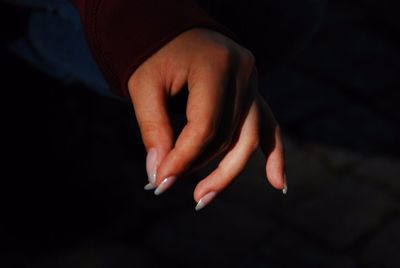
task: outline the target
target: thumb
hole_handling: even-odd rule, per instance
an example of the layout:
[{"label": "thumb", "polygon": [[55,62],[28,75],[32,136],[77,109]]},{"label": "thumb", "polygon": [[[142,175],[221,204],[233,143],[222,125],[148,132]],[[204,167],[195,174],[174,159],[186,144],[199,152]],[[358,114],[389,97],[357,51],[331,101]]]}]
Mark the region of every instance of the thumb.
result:
[{"label": "thumb", "polygon": [[142,79],[142,81],[129,84],[129,89],[136,117],[140,130],[143,142],[147,152],[146,164],[146,168],[148,175],[149,184],[145,186],[146,191],[156,188],[155,182],[158,166],[173,146],[173,132],[167,110],[167,97],[166,92],[163,88],[162,84],[155,79]]}]

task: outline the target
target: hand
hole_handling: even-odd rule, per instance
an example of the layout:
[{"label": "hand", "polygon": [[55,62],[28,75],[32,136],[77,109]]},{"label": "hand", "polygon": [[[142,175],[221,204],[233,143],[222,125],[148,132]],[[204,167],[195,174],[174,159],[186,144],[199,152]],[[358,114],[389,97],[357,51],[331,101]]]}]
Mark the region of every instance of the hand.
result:
[{"label": "hand", "polygon": [[[216,32],[204,29],[192,29],[179,35],[146,60],[132,75],[128,82],[128,86],[144,144],[148,153],[147,160],[147,168],[150,184],[146,186],[147,190],[159,186],[154,193],[159,194],[171,186],[176,179],[220,154],[226,154],[217,169],[199,183],[194,192],[194,197],[197,202],[209,193],[208,198],[223,190],[243,169],[254,151],[260,146],[266,156],[266,170],[269,181],[275,188],[282,189],[284,182],[284,167],[283,148],[279,129],[268,107],[257,93],[257,77],[253,54],[227,37]],[[186,110],[187,123],[175,141],[167,109],[167,99],[179,93],[186,84],[189,91]],[[204,198],[202,204],[206,203]]]}]

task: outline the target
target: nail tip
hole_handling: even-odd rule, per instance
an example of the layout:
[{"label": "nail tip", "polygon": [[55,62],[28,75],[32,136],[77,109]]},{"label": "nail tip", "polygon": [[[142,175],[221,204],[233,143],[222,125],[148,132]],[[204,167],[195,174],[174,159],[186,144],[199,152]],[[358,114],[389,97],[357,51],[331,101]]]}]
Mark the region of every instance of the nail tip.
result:
[{"label": "nail tip", "polygon": [[155,195],[157,196],[161,194],[163,192],[157,191],[157,188],[154,192]]},{"label": "nail tip", "polygon": [[285,196],[286,195],[288,190],[287,182],[286,171],[284,174],[284,183],[283,187],[284,186],[282,190],[282,192]]},{"label": "nail tip", "polygon": [[144,186],[144,190],[148,190],[146,191],[152,190],[156,188],[156,185],[152,184],[153,183],[149,183]]},{"label": "nail tip", "polygon": [[159,195],[163,193],[171,187],[174,182],[176,177],[174,176],[170,176],[162,181],[159,186],[158,186],[154,192],[154,194],[158,196]]},{"label": "nail tip", "polygon": [[198,211],[202,209],[203,207],[204,209],[204,203],[203,205],[201,198],[195,207],[195,211]]},{"label": "nail tip", "polygon": [[202,197],[197,204],[195,208],[196,211],[198,211],[202,209],[206,206],[215,198],[216,194],[216,192],[210,192]]},{"label": "nail tip", "polygon": [[157,197],[159,195],[164,191],[161,191],[160,186],[162,185],[160,184],[159,186],[155,188],[154,193]]},{"label": "nail tip", "polygon": [[286,183],[285,181],[284,188],[283,187],[282,192],[285,196],[287,194],[288,188]]}]

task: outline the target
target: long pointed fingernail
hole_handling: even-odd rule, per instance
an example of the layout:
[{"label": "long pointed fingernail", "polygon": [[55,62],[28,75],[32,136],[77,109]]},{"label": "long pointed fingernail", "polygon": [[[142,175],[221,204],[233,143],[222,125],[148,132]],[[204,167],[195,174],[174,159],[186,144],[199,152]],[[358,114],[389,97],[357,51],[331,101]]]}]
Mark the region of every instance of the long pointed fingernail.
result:
[{"label": "long pointed fingernail", "polygon": [[167,189],[171,187],[171,185],[175,182],[176,178],[175,176],[171,176],[169,177],[164,179],[161,183],[156,189],[154,192],[155,195],[159,195],[166,191]]},{"label": "long pointed fingernail", "polygon": [[149,183],[145,185],[144,188],[146,190],[152,190],[156,188],[157,186],[155,184]]},{"label": "long pointed fingernail", "polygon": [[157,164],[157,160],[158,154],[157,156],[157,151],[155,148],[151,148],[148,152],[147,154],[146,161],[146,168],[148,176],[148,180],[151,184],[155,185],[156,180]]},{"label": "long pointed fingernail", "polygon": [[216,192],[209,192],[200,199],[195,208],[196,211],[198,211],[202,209],[207,205],[214,199],[217,194]]},{"label": "long pointed fingernail", "polygon": [[286,172],[284,175],[284,186],[282,190],[282,192],[285,196],[287,194],[288,188],[287,183]]}]

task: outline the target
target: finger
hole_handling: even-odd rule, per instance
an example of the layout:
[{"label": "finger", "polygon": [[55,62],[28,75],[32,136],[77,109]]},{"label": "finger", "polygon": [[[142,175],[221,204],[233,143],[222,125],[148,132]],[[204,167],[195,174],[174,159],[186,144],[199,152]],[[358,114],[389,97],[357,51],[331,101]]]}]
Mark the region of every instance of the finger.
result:
[{"label": "finger", "polygon": [[269,107],[262,97],[258,95],[258,100],[260,108],[260,116],[261,120],[260,129],[260,146],[266,158],[266,175],[268,179],[272,186],[278,189],[283,189],[285,185],[285,167],[284,150],[280,128],[275,119]]},{"label": "finger", "polygon": [[158,168],[165,155],[170,151],[173,146],[173,132],[168,114],[166,101],[167,97],[161,83],[156,79],[144,79],[135,82],[135,87],[130,88],[130,92],[136,117],[140,128],[142,139],[147,152],[146,168],[148,174],[149,184],[144,188],[148,190],[155,188],[155,180]]},{"label": "finger", "polygon": [[219,193],[229,185],[243,170],[254,152],[258,147],[258,114],[256,102],[254,102],[251,107],[241,128],[237,141],[230,151],[226,155],[215,170],[204,179],[197,184],[194,193],[194,198],[198,203],[196,210],[200,209],[207,205],[216,194]]},{"label": "finger", "polygon": [[174,147],[167,155],[160,166],[157,176],[157,184],[164,180],[165,178],[176,177],[184,173],[190,166],[200,155],[214,138],[221,115],[220,113],[223,109],[223,96],[226,84],[223,80],[227,75],[211,68],[205,68],[189,75],[189,93],[186,111],[187,123],[182,130],[178,137]]}]

